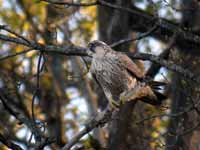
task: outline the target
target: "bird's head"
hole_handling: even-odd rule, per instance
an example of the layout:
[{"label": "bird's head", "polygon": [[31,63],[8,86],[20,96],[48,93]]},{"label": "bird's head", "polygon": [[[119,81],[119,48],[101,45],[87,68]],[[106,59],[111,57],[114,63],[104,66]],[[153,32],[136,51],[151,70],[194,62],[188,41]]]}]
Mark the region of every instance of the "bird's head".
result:
[{"label": "bird's head", "polygon": [[97,40],[90,42],[87,47],[88,48],[88,52],[89,56],[95,57],[94,56],[98,57],[96,56],[100,57],[105,55],[110,49],[110,47],[105,43],[101,41]]}]

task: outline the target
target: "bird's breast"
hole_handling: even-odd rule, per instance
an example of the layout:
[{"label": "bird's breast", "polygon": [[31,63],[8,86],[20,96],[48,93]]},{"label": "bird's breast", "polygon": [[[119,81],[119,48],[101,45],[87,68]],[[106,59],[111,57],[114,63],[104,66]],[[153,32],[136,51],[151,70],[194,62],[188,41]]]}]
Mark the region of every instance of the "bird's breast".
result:
[{"label": "bird's breast", "polygon": [[96,78],[101,85],[102,87],[106,87],[108,89],[113,93],[119,94],[128,88],[128,84],[130,83],[132,79],[120,62],[115,58],[106,58],[102,59],[96,59],[92,61],[91,70],[90,68],[91,73],[95,74]]}]

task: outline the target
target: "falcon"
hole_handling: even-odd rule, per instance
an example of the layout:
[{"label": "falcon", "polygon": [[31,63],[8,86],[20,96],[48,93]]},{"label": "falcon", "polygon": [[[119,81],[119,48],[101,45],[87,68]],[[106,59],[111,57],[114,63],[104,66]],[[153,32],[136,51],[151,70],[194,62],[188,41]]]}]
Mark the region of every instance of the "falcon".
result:
[{"label": "falcon", "polygon": [[136,63],[134,63],[125,53],[115,51],[109,46],[105,43],[98,40],[96,40],[89,43],[87,47],[88,51],[88,55],[92,57],[92,63],[91,61],[90,71],[93,77],[99,85],[103,90],[108,100],[111,107],[118,107],[122,103],[132,100],[139,100],[156,106],[161,104],[162,100],[167,98],[161,93],[157,92],[158,87],[164,85],[163,83],[149,80],[145,75],[144,71],[141,70]]}]

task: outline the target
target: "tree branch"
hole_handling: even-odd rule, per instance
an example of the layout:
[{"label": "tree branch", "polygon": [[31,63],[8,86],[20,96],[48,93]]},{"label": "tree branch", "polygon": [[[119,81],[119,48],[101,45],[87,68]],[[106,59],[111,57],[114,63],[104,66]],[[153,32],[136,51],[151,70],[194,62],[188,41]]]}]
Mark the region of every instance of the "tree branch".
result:
[{"label": "tree branch", "polygon": [[57,2],[50,0],[39,0],[42,1],[52,4],[59,5],[65,5],[77,7],[83,7],[94,6],[98,4],[98,1],[91,2],[89,3],[81,3],[67,2],[63,2],[57,1]]},{"label": "tree branch", "polygon": [[16,53],[7,55],[7,56],[0,57],[0,61],[1,61],[14,57],[19,55],[24,54],[33,50],[34,49],[30,48],[29,49]]},{"label": "tree branch", "polygon": [[14,101],[12,97],[10,95],[6,89],[0,88],[0,99],[5,109],[12,115],[17,119],[21,122],[19,123],[24,123],[31,131],[35,136],[36,142],[41,142],[43,140],[44,136],[42,132],[40,130],[35,124],[29,117],[24,115],[23,112],[22,112],[16,107],[11,103]]},{"label": "tree branch", "polygon": [[98,114],[97,117],[94,118],[85,125],[85,128],[72,138],[61,150],[70,150],[70,148],[78,142],[83,136],[87,134],[95,128],[97,127],[101,127],[105,125],[107,122],[111,120],[112,116],[113,109],[110,109],[108,106],[107,109],[105,111]]},{"label": "tree branch", "polygon": [[[73,45],[74,44],[68,45],[58,45],[60,46],[52,45],[45,45],[35,42],[30,41],[29,43],[21,39],[0,34],[0,40],[11,42],[18,44],[20,44],[43,52],[48,54],[49,53],[55,53],[68,56],[88,56],[88,53],[87,48],[82,47]],[[151,54],[139,53],[134,53],[136,54],[130,53],[126,53],[130,58],[135,59],[148,60],[161,65],[162,66],[166,67],[168,69],[178,73],[185,77],[190,79],[193,81],[200,83],[200,78],[196,75],[192,73],[192,72],[177,65],[172,61],[168,61],[157,56]]]},{"label": "tree branch", "polygon": [[73,45],[74,44],[68,45],[62,45],[58,46],[52,45],[45,45],[32,41],[29,42],[29,43],[19,38],[11,37],[6,35],[0,34],[0,40],[7,42],[10,42],[26,46],[36,50],[43,51],[46,53],[56,53],[64,55],[74,55],[83,56],[87,56],[87,55],[86,51],[87,52],[86,48],[81,47]]},{"label": "tree branch", "polygon": [[[164,59],[168,59],[168,57],[170,53],[171,48],[174,46],[176,40],[177,34],[175,33],[173,37],[170,41],[168,45],[167,46],[159,56],[160,58]],[[146,75],[151,77],[153,78],[158,72],[162,66],[159,64],[153,63],[155,64],[152,64],[150,68],[148,70],[146,74]]]},{"label": "tree branch", "polygon": [[12,141],[5,137],[0,133],[0,141],[5,145],[13,150],[23,150],[20,146],[12,142]]},{"label": "tree branch", "polygon": [[158,25],[156,23],[151,29],[146,32],[139,35],[134,38],[129,38],[123,39],[111,44],[110,47],[114,48],[114,47],[127,43],[138,40],[142,39],[148,36],[152,33],[154,32],[158,29]]},{"label": "tree branch", "polygon": [[200,78],[196,75],[194,74],[190,71],[181,67],[181,66],[176,65],[173,61],[169,61],[168,59],[168,61],[157,56],[151,54],[139,53],[131,54],[133,53],[127,53],[127,54],[130,58],[135,59],[148,60],[161,65],[162,66],[163,66],[170,70],[178,73],[184,77],[192,80],[193,81],[200,83]]},{"label": "tree branch", "polygon": [[159,27],[159,31],[154,33],[153,35],[154,37],[158,37],[161,39],[166,39],[167,36],[169,38],[173,36],[173,34],[177,32],[178,36],[177,41],[178,46],[185,47],[190,45],[192,41],[193,45],[193,49],[195,45],[198,49],[200,45],[200,36],[189,31],[184,30],[176,23],[169,21],[165,19],[160,18],[158,19],[157,17],[150,14],[134,6],[131,7],[133,8],[128,8],[118,5],[102,0],[97,0],[93,2],[89,3],[82,3],[58,2],[53,2],[50,0],[41,0],[48,2],[52,4],[66,5],[73,6],[79,6],[77,7],[86,6],[86,7],[91,6],[98,5],[106,7],[113,9],[115,9],[129,13],[133,14],[132,18],[133,22],[132,27],[134,31],[141,32],[145,32],[154,25],[157,24]]},{"label": "tree branch", "polygon": [[6,27],[8,26],[5,25],[0,25],[0,30],[3,30],[7,31],[7,32],[12,34],[27,42],[28,44],[29,42],[26,38],[21,35],[20,35],[17,33],[13,31]]}]

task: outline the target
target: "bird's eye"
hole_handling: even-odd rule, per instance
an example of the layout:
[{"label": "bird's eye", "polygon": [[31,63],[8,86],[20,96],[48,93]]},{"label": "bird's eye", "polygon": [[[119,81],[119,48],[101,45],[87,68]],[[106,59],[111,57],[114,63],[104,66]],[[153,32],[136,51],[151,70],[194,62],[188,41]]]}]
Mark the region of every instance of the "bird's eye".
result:
[{"label": "bird's eye", "polygon": [[91,51],[95,53],[95,45],[91,43],[90,42],[89,48]]}]

